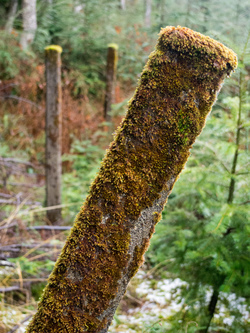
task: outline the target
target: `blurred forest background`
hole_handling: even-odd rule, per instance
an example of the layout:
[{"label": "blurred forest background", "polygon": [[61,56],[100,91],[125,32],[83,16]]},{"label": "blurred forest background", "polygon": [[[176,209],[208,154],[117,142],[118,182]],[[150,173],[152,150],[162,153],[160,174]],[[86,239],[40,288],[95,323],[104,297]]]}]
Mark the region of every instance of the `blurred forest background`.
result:
[{"label": "blurred forest background", "polygon": [[[218,332],[249,333],[250,321],[250,218],[250,161],[249,156],[250,92],[250,0],[44,0],[30,1],[37,7],[32,42],[25,41],[24,5],[27,1],[0,0],[0,332],[24,332],[24,326],[35,311],[37,303],[47,279],[72,225],[74,218],[87,194],[89,186],[99,168],[100,162],[112,138],[112,134],[126,112],[126,106],[134,91],[141,72],[150,53],[154,48],[160,28],[169,25],[188,27],[218,40],[238,53],[239,68],[224,85],[203,132],[195,144],[188,162],[169,199],[146,256],[145,264],[131,283],[116,313],[110,332]],[[57,44],[63,48],[62,59],[63,118],[62,149],[63,186],[62,191],[62,212],[63,220],[58,229],[51,227],[46,217],[45,192],[45,85],[44,48],[51,44]],[[115,98],[108,121],[104,117],[107,47],[110,42],[119,45]]]}]

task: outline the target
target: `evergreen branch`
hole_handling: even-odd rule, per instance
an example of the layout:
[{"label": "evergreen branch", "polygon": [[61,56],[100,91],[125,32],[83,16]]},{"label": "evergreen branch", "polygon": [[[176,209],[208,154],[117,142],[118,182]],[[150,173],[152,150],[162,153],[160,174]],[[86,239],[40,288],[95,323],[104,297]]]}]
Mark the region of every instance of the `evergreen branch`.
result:
[{"label": "evergreen branch", "polygon": [[250,200],[248,200],[240,204],[241,205],[249,204],[250,202]]},{"label": "evergreen branch", "polygon": [[250,31],[249,29],[247,39],[245,44],[244,47],[242,54],[240,58],[240,59],[243,63],[245,55],[247,52],[246,53],[247,49],[247,48],[250,38]]},{"label": "evergreen branch", "polygon": [[198,323],[194,321],[189,321],[191,322],[188,322],[185,328],[185,333],[189,332],[188,331],[188,328],[189,324],[193,323],[197,326],[195,327],[198,327]]},{"label": "evergreen branch", "polygon": [[214,149],[213,148],[210,144],[206,143],[202,143],[204,147],[204,144],[214,155],[218,161],[224,169],[224,170],[230,174],[230,171],[224,163],[218,156],[216,150]]},{"label": "evergreen branch", "polygon": [[213,181],[207,181],[207,183],[213,184],[226,188],[230,187],[229,186],[224,184]]},{"label": "evergreen branch", "polygon": [[217,202],[219,202],[219,201],[216,196],[213,196],[213,194],[207,190],[203,191],[212,199]]},{"label": "evergreen branch", "polygon": [[239,83],[239,100],[238,117],[237,121],[236,140],[236,148],[232,164],[231,174],[232,176],[230,181],[228,198],[227,201],[227,203],[231,204],[232,203],[234,198],[235,184],[235,179],[234,175],[236,174],[236,170],[239,152],[240,136],[241,128],[241,124],[242,104],[242,93],[243,95],[242,88],[242,83],[243,79],[242,77],[242,73],[240,70]]},{"label": "evergreen branch", "polygon": [[218,224],[214,230],[213,229],[214,232],[218,230],[218,229],[222,223],[224,219],[227,214],[227,212],[225,212],[222,216]]},{"label": "evergreen branch", "polygon": [[[148,277],[153,273],[158,270],[160,266],[161,268],[161,269],[166,266],[163,265],[169,262],[173,262],[174,260],[174,258],[169,258],[171,259],[167,259],[161,262],[155,266],[150,270],[147,273],[145,277]],[[164,267],[161,267],[162,266]]]},{"label": "evergreen branch", "polygon": [[249,172],[237,172],[236,175],[246,175],[250,174],[250,170]]}]

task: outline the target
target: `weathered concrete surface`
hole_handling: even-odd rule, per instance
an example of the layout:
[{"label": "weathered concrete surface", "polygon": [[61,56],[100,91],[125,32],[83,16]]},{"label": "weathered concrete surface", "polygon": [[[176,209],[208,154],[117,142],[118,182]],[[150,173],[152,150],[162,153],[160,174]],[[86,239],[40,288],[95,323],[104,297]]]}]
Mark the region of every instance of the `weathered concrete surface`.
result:
[{"label": "weathered concrete surface", "polygon": [[[46,150],[45,155],[46,164],[45,162],[46,184],[46,203],[47,207],[51,207],[61,205],[61,187],[62,179],[61,181],[62,167],[61,157],[62,143],[62,99],[61,76],[61,57],[62,47],[55,45],[51,45],[45,48],[46,78]],[[61,208],[47,210],[47,217],[51,224],[59,224],[61,221]]]},{"label": "weathered concrete surface", "polygon": [[155,51],[150,55],[149,60],[142,73],[139,84],[134,96],[130,101],[127,114],[119,129],[102,163],[99,173],[91,186],[90,193],[76,219],[75,224],[51,275],[39,306],[38,311],[26,332],[84,332],[103,333],[107,331],[119,302],[125,291],[129,281],[143,262],[143,255],[148,246],[155,224],[161,219],[161,212],[174,184],[185,164],[189,155],[189,151],[195,139],[200,133],[224,79],[237,65],[236,55],[221,44],[186,28],[168,27],[162,30]]}]

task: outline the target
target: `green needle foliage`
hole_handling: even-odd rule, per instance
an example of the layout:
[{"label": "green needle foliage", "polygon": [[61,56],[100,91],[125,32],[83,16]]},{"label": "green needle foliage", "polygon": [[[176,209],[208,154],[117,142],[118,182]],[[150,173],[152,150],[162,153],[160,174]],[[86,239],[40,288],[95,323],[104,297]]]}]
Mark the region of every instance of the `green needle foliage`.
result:
[{"label": "green needle foliage", "polygon": [[[189,161],[170,198],[161,223],[157,225],[148,256],[148,260],[154,264],[163,263],[158,266],[161,274],[168,272],[188,282],[189,287],[183,290],[184,307],[183,311],[172,317],[172,328],[169,332],[183,331],[190,320],[196,321],[199,325],[199,332],[208,332],[211,326],[218,332],[226,332],[219,330],[219,324],[229,328],[226,324],[220,323],[214,316],[222,305],[226,307],[228,316],[233,316],[230,332],[247,332],[247,320],[236,305],[231,305],[227,298],[233,294],[238,298],[243,297],[245,302],[249,307],[250,293],[250,243],[249,239],[250,227],[250,215],[249,208],[250,200],[249,121],[249,108],[250,104],[248,76],[246,62],[247,58],[243,51],[239,58],[239,70],[235,73],[233,86],[227,86],[225,90],[231,91],[231,95],[220,100],[212,113],[200,138],[195,144]],[[197,328],[191,326],[187,332],[197,332]],[[247,46],[244,51],[247,55]]]}]

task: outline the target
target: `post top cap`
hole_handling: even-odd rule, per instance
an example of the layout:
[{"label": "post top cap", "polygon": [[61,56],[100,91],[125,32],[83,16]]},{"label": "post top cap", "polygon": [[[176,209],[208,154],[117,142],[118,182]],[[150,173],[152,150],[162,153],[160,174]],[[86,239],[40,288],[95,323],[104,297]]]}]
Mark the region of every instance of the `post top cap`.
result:
[{"label": "post top cap", "polygon": [[209,58],[211,62],[213,67],[215,67],[219,70],[221,70],[228,67],[230,70],[234,70],[237,66],[237,56],[232,50],[225,46],[221,43],[207,36],[201,34],[188,28],[179,26],[176,27],[172,26],[168,26],[161,29],[159,36],[158,44],[157,48],[163,51],[169,50],[177,54],[182,55],[193,57],[197,57],[198,54],[202,55],[203,59]]},{"label": "post top cap", "polygon": [[113,48],[117,50],[118,50],[119,47],[118,44],[114,43],[109,43],[108,46],[109,48]]},{"label": "post top cap", "polygon": [[45,50],[46,51],[50,50],[54,50],[58,52],[58,53],[62,53],[63,50],[61,46],[57,45],[50,45],[46,47]]}]

